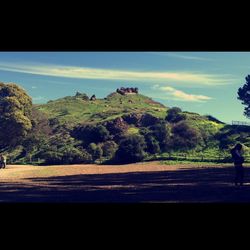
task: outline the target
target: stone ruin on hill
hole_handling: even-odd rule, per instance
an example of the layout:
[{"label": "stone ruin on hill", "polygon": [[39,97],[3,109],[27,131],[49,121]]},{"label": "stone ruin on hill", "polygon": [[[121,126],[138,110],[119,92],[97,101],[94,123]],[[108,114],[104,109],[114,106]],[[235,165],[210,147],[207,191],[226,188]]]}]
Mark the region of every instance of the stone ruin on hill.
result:
[{"label": "stone ruin on hill", "polygon": [[95,101],[96,100],[96,96],[94,95],[92,95],[90,99],[90,101]]},{"label": "stone ruin on hill", "polygon": [[89,96],[88,98],[87,94],[83,93],[81,93],[77,91],[75,95],[76,98],[79,98],[84,100],[87,101],[89,100]]},{"label": "stone ruin on hill", "polygon": [[138,94],[138,88],[127,88],[121,87],[121,88],[116,90],[116,92],[122,95],[133,94]]},{"label": "stone ruin on hill", "polygon": [[86,101],[90,101],[88,100],[93,101],[97,100],[96,99],[96,95],[94,93],[90,98],[86,95],[88,94],[82,93],[81,93],[77,91],[75,95],[76,98],[78,98],[82,99]]}]

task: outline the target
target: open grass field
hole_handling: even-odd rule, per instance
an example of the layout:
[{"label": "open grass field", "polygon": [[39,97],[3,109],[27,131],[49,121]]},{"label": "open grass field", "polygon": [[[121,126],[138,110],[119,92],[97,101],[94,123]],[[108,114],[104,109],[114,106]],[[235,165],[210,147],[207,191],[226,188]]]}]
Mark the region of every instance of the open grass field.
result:
[{"label": "open grass field", "polygon": [[5,169],[0,169],[0,202],[61,202],[66,203],[70,202],[89,203],[127,203],[150,202],[185,203],[250,202],[250,175],[249,166],[246,166],[246,184],[242,187],[234,187],[233,183],[234,173],[234,169],[231,164],[195,163],[185,163],[177,164],[159,162],[152,162],[123,165],[71,165],[49,166],[15,165],[10,165]]}]

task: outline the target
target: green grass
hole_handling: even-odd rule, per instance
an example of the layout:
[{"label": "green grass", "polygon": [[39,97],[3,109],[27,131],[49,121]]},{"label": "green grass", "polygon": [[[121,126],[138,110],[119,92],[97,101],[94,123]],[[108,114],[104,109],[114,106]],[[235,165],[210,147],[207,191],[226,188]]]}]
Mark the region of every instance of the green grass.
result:
[{"label": "green grass", "polygon": [[215,134],[225,127],[225,124],[219,123],[213,122],[215,121],[210,121],[206,116],[202,116],[194,113],[186,113],[185,111],[186,117],[187,115],[187,120],[192,126],[196,127],[200,130],[206,131],[210,133],[211,134]]},{"label": "green grass", "polygon": [[181,164],[185,165],[189,165],[193,167],[211,166],[229,166],[233,165],[229,163],[224,163],[208,162],[198,162],[182,161],[177,161],[170,160],[166,161],[160,161],[160,164],[167,165],[183,165]]},{"label": "green grass", "polygon": [[135,135],[139,134],[139,128],[133,127],[129,127],[131,128],[128,128],[127,132],[126,130],[127,135]]},{"label": "green grass", "polygon": [[36,105],[37,109],[47,114],[49,118],[58,118],[61,124],[66,122],[74,124],[86,122],[91,123],[104,122],[102,121],[112,120],[125,114],[134,113],[149,113],[156,116],[156,117],[163,118],[166,116],[166,112],[167,108],[161,104],[154,101],[148,97],[139,94],[135,95],[127,95],[123,96],[119,94],[115,93],[114,95],[110,96],[106,99],[98,99],[94,101],[86,101],[79,98],[73,97],[69,97],[63,98],[53,101],[51,101],[46,104]]},{"label": "green grass", "polygon": [[[135,113],[143,114],[148,113],[160,118],[165,118],[168,108],[146,96],[140,94],[126,95],[121,95],[117,93],[112,93],[104,99],[98,99],[94,101],[88,101],[75,97],[76,96],[62,98],[52,101],[50,101],[46,104],[36,105],[37,109],[46,113],[49,118],[58,118],[60,123],[69,123],[73,124],[82,123],[97,123],[112,120],[126,114]],[[226,125],[211,121],[205,116],[190,112],[184,112],[187,118],[187,121],[193,126],[203,130],[206,130],[215,134]],[[136,133],[136,130],[131,130],[131,134]]]}]

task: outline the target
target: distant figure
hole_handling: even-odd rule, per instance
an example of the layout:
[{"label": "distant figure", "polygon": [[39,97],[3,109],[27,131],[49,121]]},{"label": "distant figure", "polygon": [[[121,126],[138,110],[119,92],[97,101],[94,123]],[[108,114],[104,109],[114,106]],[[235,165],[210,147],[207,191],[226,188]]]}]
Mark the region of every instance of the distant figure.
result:
[{"label": "distant figure", "polygon": [[1,154],[0,155],[0,168],[4,167],[3,166],[3,158]]},{"label": "distant figure", "polygon": [[0,155],[0,168],[6,168],[6,156],[2,155]]},{"label": "distant figure", "polygon": [[94,95],[92,95],[90,99],[90,101],[95,101],[96,100],[96,96]]},{"label": "distant figure", "polygon": [[243,185],[244,177],[244,169],[243,165],[244,161],[244,157],[242,155],[242,144],[238,144],[240,143],[236,144],[234,148],[231,150],[231,154],[234,162],[235,170],[235,185],[236,187],[239,183],[241,187]]},{"label": "distant figure", "polygon": [[2,155],[3,163],[3,168],[6,168],[7,158],[5,155]]}]

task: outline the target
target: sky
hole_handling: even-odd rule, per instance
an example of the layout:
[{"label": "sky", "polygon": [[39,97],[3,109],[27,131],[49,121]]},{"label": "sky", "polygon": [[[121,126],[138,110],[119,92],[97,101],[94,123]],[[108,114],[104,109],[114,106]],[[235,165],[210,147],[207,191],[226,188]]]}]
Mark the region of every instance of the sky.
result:
[{"label": "sky", "polygon": [[0,52],[0,82],[8,83],[13,82],[23,87],[32,98],[34,103],[42,103],[66,96],[73,95],[78,91],[90,95],[94,94],[99,98],[103,98],[120,87],[138,87],[140,93],[162,103],[168,107],[178,106],[185,111],[195,112],[204,115],[211,115],[224,122],[229,123],[233,120],[250,122],[243,114],[245,108],[237,98],[237,91],[245,82],[245,78],[250,72],[250,52],[159,52],[149,51],[147,52]]}]

